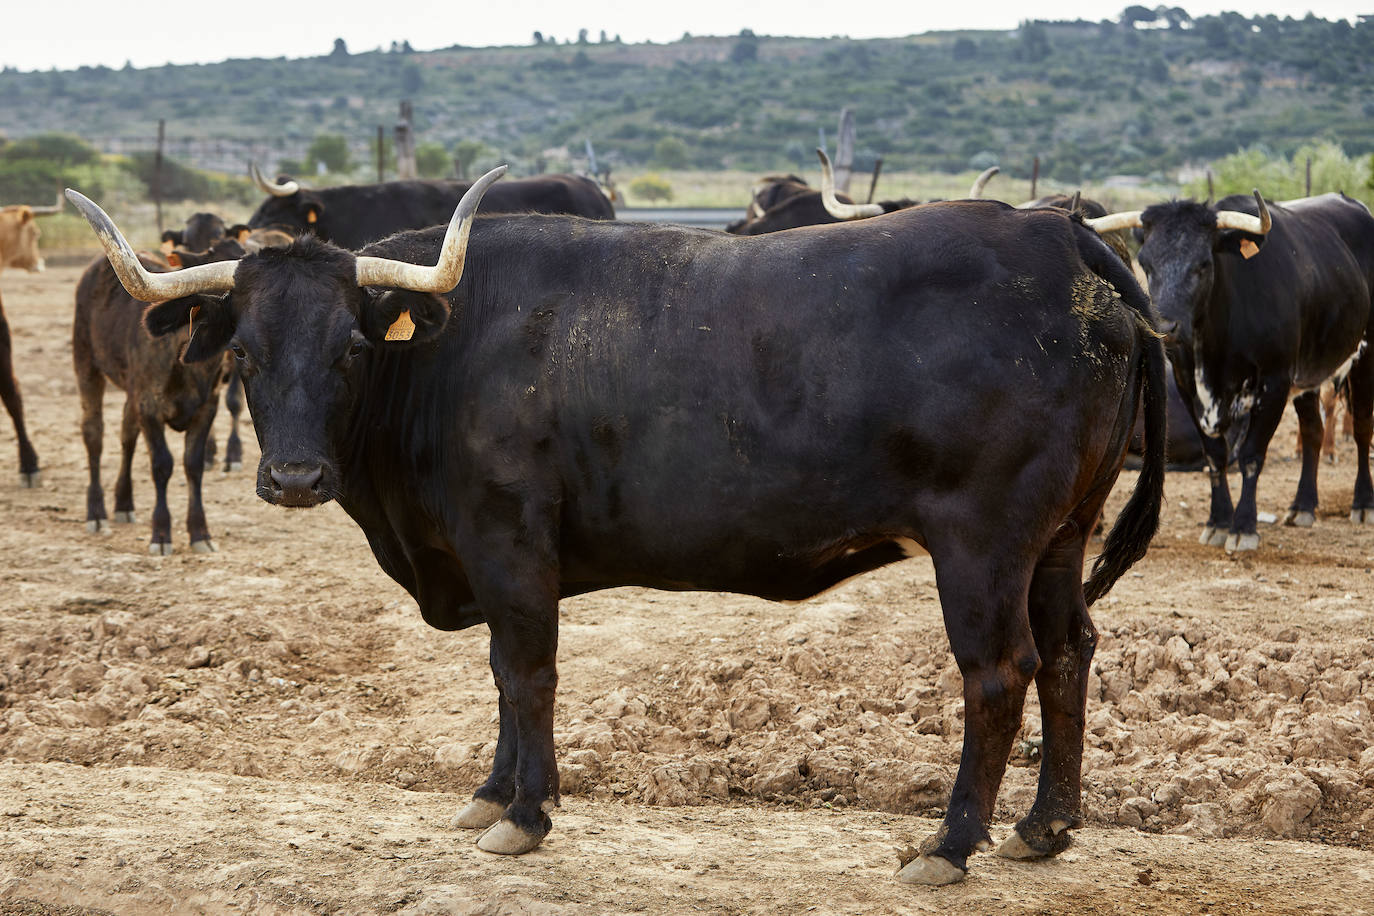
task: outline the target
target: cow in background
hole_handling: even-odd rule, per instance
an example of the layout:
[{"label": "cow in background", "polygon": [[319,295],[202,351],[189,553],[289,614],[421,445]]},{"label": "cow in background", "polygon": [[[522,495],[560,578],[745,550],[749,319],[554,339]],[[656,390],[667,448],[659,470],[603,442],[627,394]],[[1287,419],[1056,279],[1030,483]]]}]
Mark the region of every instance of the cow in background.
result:
[{"label": "cow in background", "polygon": [[[1212,205],[1190,201],[1172,201],[1087,222],[1100,231],[1139,228],[1142,242],[1138,259],[1147,276],[1151,297],[1160,314],[1175,378],[1203,441],[1212,488],[1210,512],[1200,541],[1232,551],[1257,550],[1257,487],[1270,441],[1292,391],[1302,439],[1302,472],[1284,524],[1311,527],[1318,504],[1317,473],[1323,429],[1318,389],[1331,376],[1347,377],[1358,459],[1350,517],[1356,523],[1374,523],[1374,484],[1370,477],[1369,450],[1374,409],[1374,358],[1367,357],[1374,289],[1374,218],[1363,204],[1337,193],[1271,205],[1255,190],[1253,197],[1231,196]],[[1239,429],[1235,455],[1243,478],[1240,499],[1233,505],[1225,471],[1228,461],[1227,433]]]},{"label": "cow in background", "polygon": [[[59,195],[55,206],[12,205],[0,209],[0,272],[10,267],[33,272],[43,271],[45,265],[37,244],[42,233],[36,221],[38,217],[55,214],[61,211],[65,200]],[[41,474],[38,457],[27,434],[20,389],[13,368],[13,346],[10,328],[0,300],[0,397],[11,417],[15,429],[19,456],[19,485],[27,489],[41,485]]]},{"label": "cow in background", "polygon": [[[183,464],[188,486],[187,526],[193,551],[216,551],[204,514],[201,483],[206,461],[206,444],[218,405],[218,390],[226,371],[224,356],[195,364],[183,364],[178,357],[190,334],[153,338],[143,330],[141,316],[144,305],[126,292],[105,257],[93,261],[83,274],[77,287],[73,331],[73,361],[82,407],[82,435],[88,457],[87,530],[96,534],[110,531],[100,472],[103,437],[102,403],[107,380],[126,392],[120,436],[121,462],[115,485],[115,523],[135,523],[131,468],[134,450],[141,433],[147,443],[156,495],[151,521],[150,554],[172,554],[171,519],[165,492],[175,463],[166,443],[164,426],[185,434]],[[235,239],[225,238],[215,243],[208,254],[185,253],[185,257],[206,262],[234,260],[244,257],[244,250]],[[144,268],[155,273],[169,273],[170,265],[153,254],[139,255]]]},{"label": "cow in background", "polygon": [[[295,181],[280,175],[276,182],[267,182],[254,164],[249,171],[259,189],[270,195],[253,214],[248,225],[254,229],[277,229],[296,237],[307,233],[352,250],[400,231],[447,223],[456,205],[473,183],[453,180],[403,180],[305,190]],[[538,213],[578,215],[597,220],[613,220],[616,216],[612,205],[595,180],[580,175],[552,174],[513,180],[495,188],[482,202],[482,213]]]}]

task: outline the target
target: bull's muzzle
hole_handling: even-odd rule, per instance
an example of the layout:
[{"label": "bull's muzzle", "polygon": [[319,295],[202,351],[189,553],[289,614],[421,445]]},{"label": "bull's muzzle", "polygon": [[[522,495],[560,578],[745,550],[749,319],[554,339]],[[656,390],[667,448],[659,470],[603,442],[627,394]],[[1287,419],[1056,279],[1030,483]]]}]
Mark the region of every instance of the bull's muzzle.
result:
[{"label": "bull's muzzle", "polygon": [[271,501],[286,507],[312,507],[326,501],[320,489],[324,471],[322,465],[283,464],[270,466],[270,489]]}]

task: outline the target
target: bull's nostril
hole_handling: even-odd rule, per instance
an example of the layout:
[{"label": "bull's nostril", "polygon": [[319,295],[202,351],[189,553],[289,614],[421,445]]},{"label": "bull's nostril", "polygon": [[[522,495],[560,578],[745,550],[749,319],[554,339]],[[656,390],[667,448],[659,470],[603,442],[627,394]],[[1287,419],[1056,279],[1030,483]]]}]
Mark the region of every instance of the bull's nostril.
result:
[{"label": "bull's nostril", "polygon": [[322,480],[322,467],[287,467],[271,466],[270,477],[277,492],[297,494],[316,493]]}]

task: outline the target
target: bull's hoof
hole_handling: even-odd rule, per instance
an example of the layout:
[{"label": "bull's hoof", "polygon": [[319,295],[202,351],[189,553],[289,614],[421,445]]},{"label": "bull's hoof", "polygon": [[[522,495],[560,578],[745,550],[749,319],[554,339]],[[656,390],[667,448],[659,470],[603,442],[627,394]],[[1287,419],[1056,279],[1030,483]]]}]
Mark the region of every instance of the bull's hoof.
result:
[{"label": "bull's hoof", "polygon": [[31,472],[21,472],[18,476],[18,483],[21,488],[30,489],[40,487],[42,482],[41,475],[41,471],[35,471]]},{"label": "bull's hoof", "polygon": [[1374,508],[1359,508],[1351,510],[1350,519],[1354,524],[1374,524]]},{"label": "bull's hoof", "polygon": [[232,462],[227,462],[224,469],[226,473],[230,472],[241,471],[243,468],[243,463],[240,461],[230,461]]},{"label": "bull's hoof", "polygon": [[205,554],[218,552],[218,548],[212,540],[208,539],[199,540],[191,542],[192,552]]},{"label": "bull's hoof", "polygon": [[478,848],[486,852],[503,855],[522,855],[539,846],[545,834],[534,834],[526,832],[508,819],[501,819],[483,833],[477,842]]},{"label": "bull's hoof", "polygon": [[173,554],[173,547],[171,543],[150,542],[148,551],[150,555],[157,556],[168,556]]},{"label": "bull's hoof", "polygon": [[506,807],[500,803],[478,798],[474,798],[461,810],[454,816],[450,822],[451,827],[462,829],[485,829],[490,827],[501,819]]},{"label": "bull's hoof", "polygon": [[907,864],[898,872],[897,877],[900,883],[934,886],[941,886],[961,882],[966,876],[966,871],[937,855],[921,855]]},{"label": "bull's hoof", "polygon": [[1046,853],[1042,853],[1029,845],[1021,836],[1019,832],[1014,829],[1009,835],[997,848],[994,853],[1000,857],[1017,860],[1032,860],[1046,857]]},{"label": "bull's hoof", "polygon": [[1258,550],[1260,541],[1259,534],[1232,534],[1225,540],[1225,549],[1227,553],[1245,552]]},{"label": "bull's hoof", "polygon": [[1227,537],[1227,531],[1209,525],[1204,528],[1199,538],[1199,543],[1205,546],[1218,547],[1222,546],[1226,543]]},{"label": "bull's hoof", "polygon": [[137,519],[135,513],[132,509],[128,511],[116,511],[113,516],[113,522],[123,524],[136,523]]},{"label": "bull's hoof", "polygon": [[86,523],[86,529],[88,533],[97,534],[108,534],[112,531],[108,519],[99,519],[97,520],[88,520]]},{"label": "bull's hoof", "polygon": [[1312,511],[1289,509],[1284,518],[1284,525],[1297,527],[1308,528],[1312,527],[1315,523],[1315,515]]}]

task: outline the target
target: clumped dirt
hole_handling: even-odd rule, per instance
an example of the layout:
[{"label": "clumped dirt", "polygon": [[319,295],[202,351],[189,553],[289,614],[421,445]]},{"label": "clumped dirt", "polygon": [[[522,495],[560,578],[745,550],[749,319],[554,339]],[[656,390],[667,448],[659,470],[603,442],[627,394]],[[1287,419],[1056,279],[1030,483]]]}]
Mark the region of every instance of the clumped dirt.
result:
[{"label": "clumped dirt", "polygon": [[[20,490],[1,473],[0,680],[0,910],[22,912],[409,912],[422,913],[1060,911],[1079,905],[1158,912],[1348,912],[1374,909],[1374,527],[1356,528],[1345,517],[1353,480],[1353,446],[1341,445],[1336,466],[1323,466],[1323,507],[1314,530],[1265,527],[1259,555],[1237,558],[1195,544],[1207,507],[1202,475],[1171,475],[1163,529],[1150,553],[1093,612],[1101,636],[1089,688],[1083,831],[1059,860],[1027,866],[979,855],[964,886],[932,891],[896,885],[897,850],[934,830],[958,762],[963,725],[960,681],[946,642],[929,558],[910,560],[793,607],[727,595],[617,589],[563,603],[557,735],[565,798],[546,846],[522,860],[485,856],[446,821],[487,772],[495,743],[495,706],[482,631],[446,634],[426,628],[409,598],[376,567],[361,533],[335,505],[302,513],[271,508],[253,497],[251,425],[244,472],[206,474],[206,507],[219,554],[192,555],[184,535],[185,484],[171,487],[175,556],[147,556],[147,456],[134,463],[140,522],[99,537],[84,531],[85,460],[68,342],[77,267],[0,278],[32,433],[45,469],[42,489]],[[1039,760],[1040,723],[1033,691],[997,809],[998,836],[1031,805]],[[1296,482],[1291,416],[1277,438],[1261,486],[1261,510],[1282,514]],[[108,397],[105,480],[112,485],[121,394]],[[12,430],[0,421],[0,470],[14,462]],[[1125,473],[1108,511],[1119,509],[1135,476]]]}]

